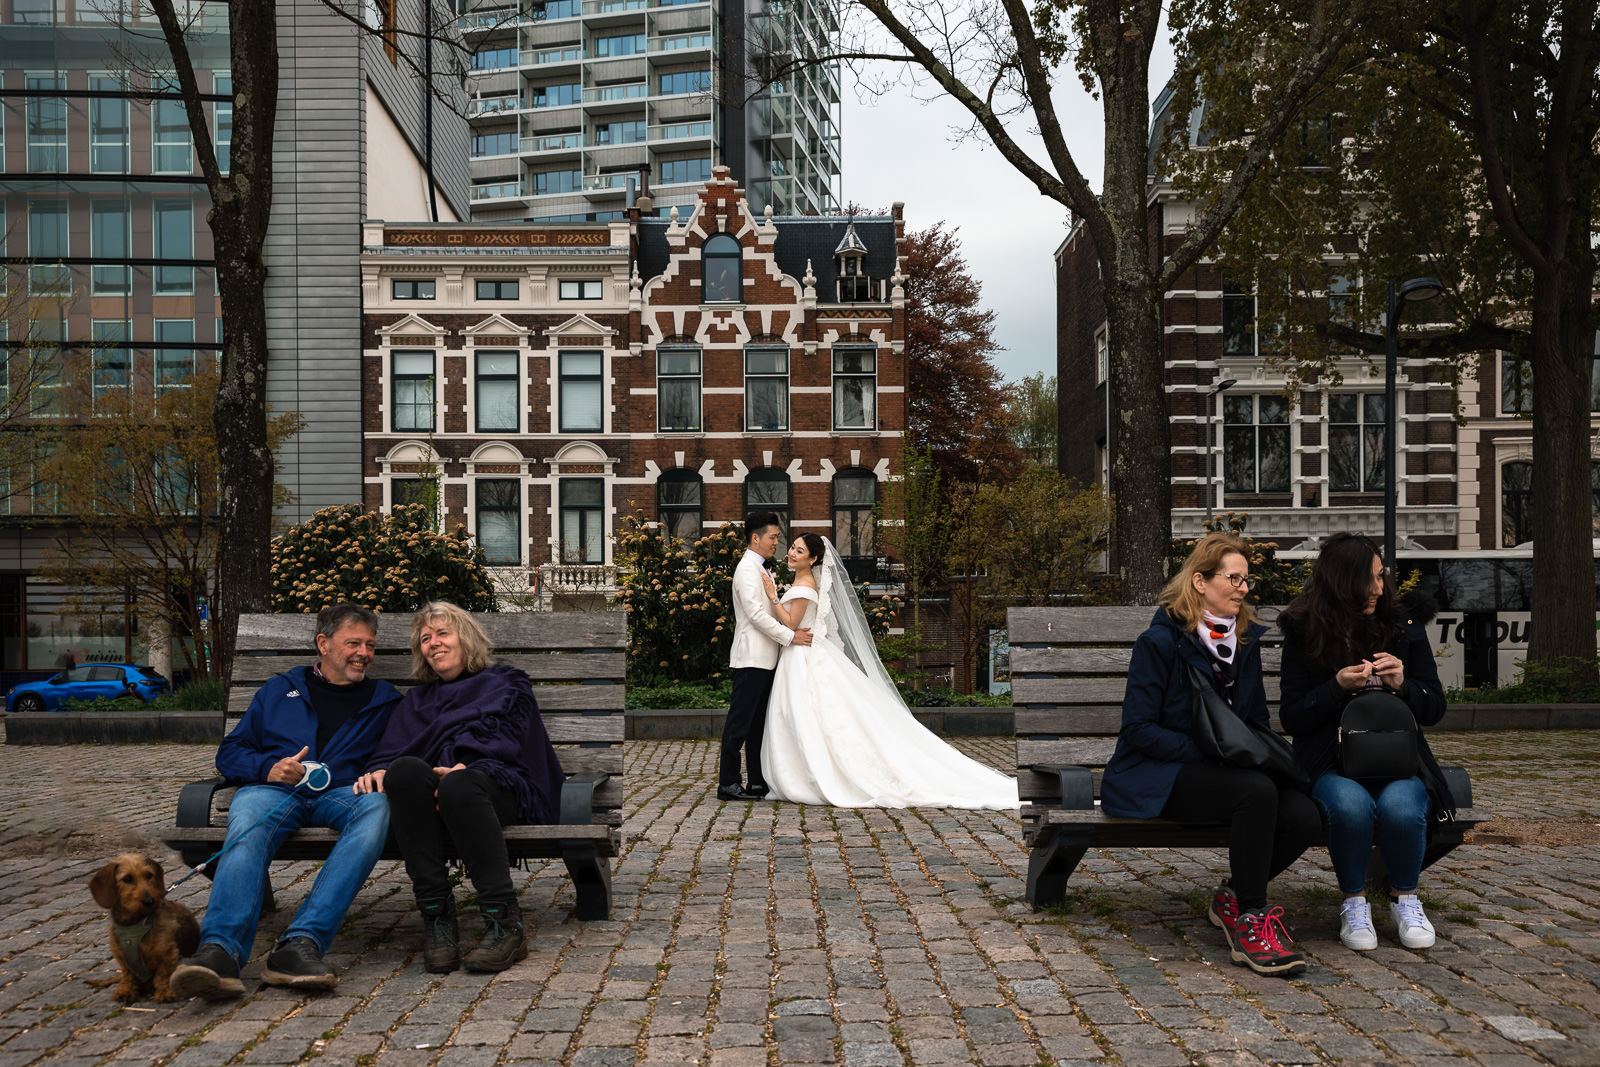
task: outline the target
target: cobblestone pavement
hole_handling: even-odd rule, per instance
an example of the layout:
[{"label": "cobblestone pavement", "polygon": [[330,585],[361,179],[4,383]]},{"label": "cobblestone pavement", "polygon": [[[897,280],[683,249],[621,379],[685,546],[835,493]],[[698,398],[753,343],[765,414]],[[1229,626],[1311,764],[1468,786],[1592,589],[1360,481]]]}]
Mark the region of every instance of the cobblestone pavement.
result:
[{"label": "cobblestone pavement", "polygon": [[[424,974],[404,871],[385,863],[360,895],[330,958],[342,977],[334,994],[308,998],[257,985],[264,953],[288,912],[266,916],[241,1001],[121,1008],[88,981],[112,976],[104,923],[85,887],[100,862],[170,821],[178,784],[209,772],[211,749],[194,746],[0,747],[0,772],[8,786],[0,833],[0,1064],[282,1064],[302,1062],[465,1065],[548,1060],[583,1067],[617,1064],[1037,1064],[1085,1062],[1138,1065],[1462,1061],[1484,1064],[1600,1064],[1600,866],[1595,848],[1465,846],[1425,875],[1424,892],[1441,939],[1431,952],[1401,950],[1381,914],[1379,950],[1356,955],[1337,944],[1337,892],[1323,852],[1315,851],[1273,886],[1313,966],[1300,982],[1261,978],[1232,965],[1202,911],[1225,860],[1219,852],[1167,850],[1092,852],[1066,909],[1036,916],[1021,901],[1026,862],[1013,813],[863,811],[715,801],[713,744],[640,741],[629,745],[630,789],[612,921],[580,923],[570,918],[571,889],[559,864],[529,872],[521,890],[533,942],[529,959],[499,976]],[[1440,756],[1471,766],[1481,808],[1526,819],[1600,817],[1600,732],[1436,736]],[[314,864],[275,867],[277,898],[291,908],[311,885]],[[1000,767],[1012,763],[1007,739],[968,739],[960,746]],[[198,878],[174,894],[199,912],[208,894]]]}]

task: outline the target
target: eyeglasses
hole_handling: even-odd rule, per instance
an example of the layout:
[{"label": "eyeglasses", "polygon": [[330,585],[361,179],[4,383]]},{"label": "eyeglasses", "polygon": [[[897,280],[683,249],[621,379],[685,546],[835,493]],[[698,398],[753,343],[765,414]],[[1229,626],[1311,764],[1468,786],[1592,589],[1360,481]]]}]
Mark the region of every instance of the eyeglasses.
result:
[{"label": "eyeglasses", "polygon": [[1227,580],[1232,588],[1236,589],[1257,584],[1259,580],[1256,576],[1216,572],[1209,572],[1209,577],[1221,577]]}]

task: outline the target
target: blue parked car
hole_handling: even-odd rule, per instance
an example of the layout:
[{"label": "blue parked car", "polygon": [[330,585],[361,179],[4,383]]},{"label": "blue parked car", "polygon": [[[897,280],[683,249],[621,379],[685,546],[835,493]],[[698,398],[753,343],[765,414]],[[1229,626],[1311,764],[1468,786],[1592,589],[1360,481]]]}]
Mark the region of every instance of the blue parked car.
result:
[{"label": "blue parked car", "polygon": [[124,696],[137,696],[147,703],[158,697],[167,695],[172,691],[166,679],[147,666],[123,664],[89,664],[64,670],[42,682],[25,683],[15,686],[7,696],[7,711],[26,713],[63,710],[61,705],[67,701],[87,701],[103,698],[112,699]]}]

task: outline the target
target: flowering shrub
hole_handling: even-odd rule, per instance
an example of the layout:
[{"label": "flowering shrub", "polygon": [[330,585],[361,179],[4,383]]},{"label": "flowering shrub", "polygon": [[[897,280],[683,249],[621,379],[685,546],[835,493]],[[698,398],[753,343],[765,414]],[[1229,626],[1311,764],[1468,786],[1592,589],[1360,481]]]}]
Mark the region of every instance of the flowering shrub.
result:
[{"label": "flowering shrub", "polygon": [[[728,662],[735,620],[731,597],[731,576],[746,547],[739,526],[730,523],[692,543],[674,540],[669,543],[657,527],[634,515],[619,520],[614,557],[619,569],[620,603],[629,611],[629,684],[641,686],[730,679]],[[867,585],[857,589],[875,637],[886,632],[900,606],[898,599],[866,597]],[[781,587],[789,578],[787,568],[780,560],[775,578]]]},{"label": "flowering shrub", "polygon": [[447,600],[469,611],[494,611],[494,596],[483,554],[461,524],[443,535],[433,528],[426,506],[419,504],[397,505],[388,515],[366,511],[357,503],[321,509],[306,522],[293,527],[272,542],[272,611],[283,613],[313,613],[333,603],[349,601],[379,612],[407,612],[433,600]]}]

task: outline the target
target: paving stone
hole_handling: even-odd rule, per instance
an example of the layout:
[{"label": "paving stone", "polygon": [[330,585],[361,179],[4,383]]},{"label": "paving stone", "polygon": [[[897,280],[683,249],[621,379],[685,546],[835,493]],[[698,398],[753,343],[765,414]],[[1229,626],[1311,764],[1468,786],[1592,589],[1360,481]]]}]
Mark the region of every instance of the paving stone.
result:
[{"label": "paving stone", "polygon": [[[245,972],[244,1000],[124,1012],[84,978],[110,976],[103,921],[81,889],[106,852],[41,858],[36,842],[62,838],[83,819],[77,792],[109,798],[108,825],[153,841],[170,815],[175,783],[209,774],[214,749],[163,745],[0,750],[0,772],[40,784],[8,800],[0,833],[0,1062],[196,1063],[228,1055],[243,1063],[350,1062],[375,1054],[377,1064],[586,1063],[757,1065],[803,1063],[1098,1063],[1114,1057],[1127,1067],[1329,1061],[1594,1067],[1600,1058],[1600,859],[1593,850],[1465,846],[1429,870],[1441,944],[1425,954],[1386,943],[1373,954],[1344,951],[1328,908],[1297,904],[1334,886],[1325,852],[1314,850],[1273,883],[1314,966],[1290,983],[1233,967],[1219,936],[1186,902],[1207,897],[1228,863],[1217,850],[1092,850],[1072,882],[1085,895],[1058,914],[1035,915],[1019,902],[1027,861],[1012,813],[801,809],[790,804],[721,805],[714,802],[715,743],[630,741],[624,848],[614,874],[615,912],[608,922],[577,922],[560,862],[517,873],[532,954],[504,975],[428,975],[418,966],[414,909],[402,865],[380,862],[329,958],[342,976],[337,993],[314,998],[259,986],[264,954],[314,880],[316,864],[278,864],[271,875],[281,908],[265,918]],[[1436,736],[1434,750],[1473,769],[1479,807],[1512,817],[1541,818],[1600,810],[1600,781],[1582,755],[1600,747],[1600,732]],[[1006,768],[1015,755],[1009,738],[958,740],[963,750]],[[196,880],[174,897],[203,911],[210,889]],[[1115,899],[1116,926],[1085,901]]]}]

